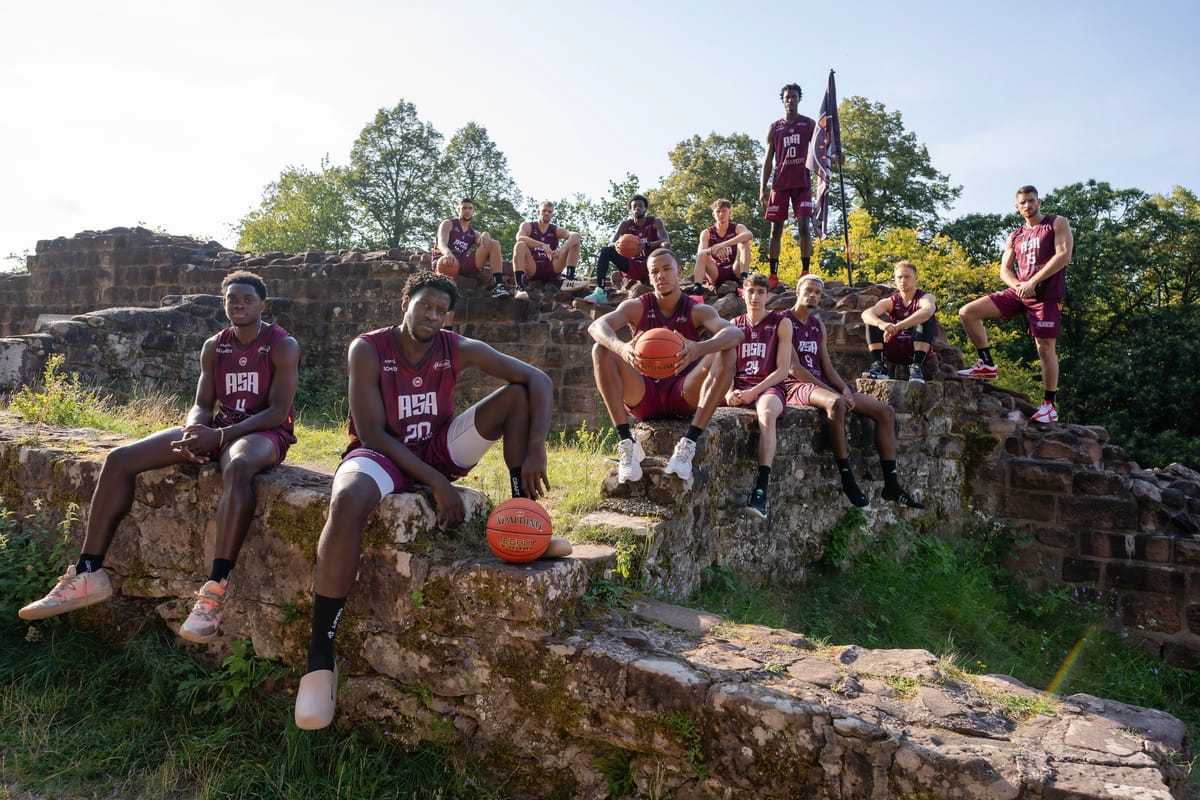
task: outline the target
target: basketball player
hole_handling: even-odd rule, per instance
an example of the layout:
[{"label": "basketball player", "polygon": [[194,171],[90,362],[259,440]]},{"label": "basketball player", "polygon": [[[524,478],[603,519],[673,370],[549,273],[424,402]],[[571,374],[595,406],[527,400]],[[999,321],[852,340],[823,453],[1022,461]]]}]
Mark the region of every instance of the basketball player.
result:
[{"label": "basketball player", "polygon": [[813,212],[811,177],[806,164],[808,150],[816,125],[814,119],[798,114],[798,106],[803,92],[797,83],[784,85],[779,94],[785,111],[784,117],[771,124],[766,139],[766,151],[760,185],[760,200],[766,210],[764,217],[771,222],[769,251],[770,283],[772,290],[779,285],[777,274],[782,235],[788,219],[789,202],[793,208],[802,257],[802,274],[807,274],[811,263],[812,249],[812,236],[809,222]]},{"label": "basketball player", "polygon": [[[680,291],[680,267],[672,251],[662,248],[652,252],[646,264],[653,292],[622,302],[615,310],[595,320],[588,329],[595,342],[592,351],[596,384],[619,436],[618,482],[641,480],[644,449],[631,435],[629,415],[641,420],[691,417],[691,426],[677,444],[665,471],[678,476],[690,488],[697,440],[732,383],[735,363],[735,349],[743,336],[740,331],[718,315],[713,307],[697,302]],[[634,336],[652,328],[665,327],[679,333],[687,342],[672,377],[656,380],[643,375],[632,343],[618,339],[617,330],[629,326]],[[701,328],[712,333],[711,338],[700,341]]]},{"label": "basketball player", "polygon": [[917,268],[912,262],[905,260],[896,263],[893,273],[897,291],[863,312],[862,320],[866,326],[868,345],[873,361],[863,377],[886,380],[888,376],[885,360],[892,363],[910,366],[908,380],[924,384],[923,365],[929,353],[936,327],[936,302],[933,296],[917,288]]},{"label": "basketball player", "polygon": [[996,380],[998,372],[991,353],[983,320],[995,318],[1006,320],[1023,313],[1028,317],[1028,333],[1034,338],[1040,362],[1045,394],[1042,404],[1031,418],[1037,423],[1053,423],[1059,421],[1056,400],[1059,372],[1056,342],[1061,330],[1061,306],[1065,293],[1065,270],[1072,258],[1073,238],[1069,223],[1065,217],[1041,214],[1038,190],[1027,184],[1016,191],[1016,209],[1025,222],[1009,236],[1000,263],[1000,277],[1007,289],[977,299],[960,308],[959,315],[965,330],[979,354],[978,362],[957,373],[964,378]]},{"label": "basketball player", "polygon": [[898,482],[896,467],[895,413],[892,409],[871,396],[852,390],[834,368],[828,353],[824,324],[815,313],[822,293],[823,281],[813,274],[799,278],[796,304],[786,312],[793,323],[793,348],[796,356],[791,377],[784,383],[788,404],[799,407],[811,406],[823,409],[828,419],[829,437],[844,492],[854,505],[864,508],[870,501],[859,487],[850,469],[845,428],[846,412],[851,411],[871,418],[875,424],[875,440],[884,479],[883,498],[911,508],[920,509],[925,507],[905,491]]},{"label": "basketball player", "polygon": [[755,485],[745,508],[746,513],[765,520],[768,512],[767,489],[776,449],[776,421],[786,407],[786,398],[782,385],[789,374],[793,359],[792,339],[793,328],[790,316],[784,313],[766,310],[769,287],[768,276],[756,273],[748,277],[744,289],[747,312],[735,318],[732,324],[741,330],[744,338],[737,348],[736,372],[733,385],[725,397],[726,406],[755,408],[759,425],[758,468]]},{"label": "basketball player", "polygon": [[719,199],[712,204],[712,214],[715,224],[705,229],[701,235],[693,280],[698,285],[706,285],[714,290],[726,281],[732,280],[741,286],[743,276],[749,263],[750,245],[755,236],[746,226],[731,221],[731,200]]},{"label": "basketball player", "polygon": [[465,197],[460,200],[458,218],[449,218],[442,221],[436,232],[431,261],[436,264],[437,259],[446,254],[453,254],[458,261],[461,275],[491,274],[494,282],[492,296],[497,298],[510,297],[509,293],[503,282],[503,269],[500,243],[485,232],[475,230],[470,224],[474,213],[473,198]]},{"label": "basketball player", "polygon": [[528,299],[525,283],[527,279],[549,282],[557,282],[563,276],[561,288],[568,290],[581,287],[585,284],[575,278],[580,252],[581,238],[578,233],[560,228],[551,222],[555,208],[550,200],[541,202],[538,220],[524,222],[519,229],[513,255],[513,264],[518,286],[516,299]]},{"label": "basketball player", "polygon": [[297,388],[300,347],[285,329],[261,320],[267,293],[263,281],[254,273],[239,271],[229,273],[221,283],[225,313],[232,324],[207,340],[200,351],[200,374],[193,404],[182,427],[172,427],[107,453],[90,505],[86,537],[79,558],[45,597],[19,610],[22,619],[40,619],[104,601],[113,593],[102,563],[120,523],[133,503],[136,477],[143,472],[185,462],[205,463],[216,460],[222,473],[223,489],[217,512],[215,553],[208,579],[200,589],[195,605],[179,631],[189,641],[206,642],[216,638],[228,595],[228,586],[254,510],[253,476],[282,462],[295,438],[293,434],[293,400]]},{"label": "basketball player", "polygon": [[[402,296],[401,324],[362,334],[350,344],[348,356],[351,441],[334,476],[329,514],[318,542],[308,671],[301,680],[295,707],[295,722],[300,729],[324,728],[334,719],[336,679],[333,644],[338,623],[359,566],[362,531],[371,513],[384,496],[422,484],[431,491],[439,527],[451,528],[464,521],[464,503],[451,482],[466,475],[498,438],[503,438],[513,496],[542,497],[548,489],[546,441],[551,417],[552,385],[545,373],[479,342],[442,329],[459,296],[454,280],[433,272],[419,272],[408,278]],[[455,417],[455,389],[462,369],[475,368],[505,383],[490,395]],[[571,553],[567,540],[554,536],[546,555],[559,556]]]},{"label": "basketball player", "polygon": [[[630,217],[621,222],[614,233],[610,244],[603,247],[598,257],[596,270],[597,289],[583,299],[596,303],[608,301],[604,287],[610,265],[615,265],[622,278],[650,283],[647,268],[647,255],[660,248],[670,248],[669,236],[661,219],[647,215],[648,201],[643,195],[636,194],[629,200]],[[639,237],[641,247],[637,255],[627,258],[617,252],[615,244],[627,232]]]}]

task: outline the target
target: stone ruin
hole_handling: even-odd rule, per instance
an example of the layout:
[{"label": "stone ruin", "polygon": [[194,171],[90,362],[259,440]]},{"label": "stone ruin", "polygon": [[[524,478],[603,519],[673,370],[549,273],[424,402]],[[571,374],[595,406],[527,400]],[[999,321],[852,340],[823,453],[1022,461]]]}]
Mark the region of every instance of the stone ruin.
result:
[{"label": "stone ruin", "polygon": [[[617,556],[612,547],[582,544],[570,560],[506,566],[487,554],[480,528],[489,502],[472,489],[463,489],[473,520],[449,537],[431,536],[432,510],[421,495],[394,496],[380,506],[365,534],[363,565],[338,642],[343,664],[338,724],[375,721],[406,740],[453,741],[482,756],[519,796],[604,797],[617,784],[639,797],[931,797],[996,798],[1187,797],[1185,775],[1176,764],[1192,754],[1184,726],[1168,715],[1083,695],[1050,699],[1006,676],[967,676],[922,651],[866,651],[851,645],[818,646],[797,633],[731,625],[709,615],[643,598],[624,613],[582,602],[590,579],[615,569]],[[1010,522],[1031,539],[1016,565],[1035,583],[1118,589],[1119,613],[1147,650],[1193,669],[1200,649],[1199,476],[1181,466],[1142,470],[1096,426],[1030,426],[1028,399],[978,384],[860,380],[858,389],[873,393],[897,409],[901,474],[936,519],[951,524],[978,511]],[[692,592],[706,566],[721,565],[758,582],[800,577],[824,550],[824,536],[845,508],[812,411],[789,413],[782,421],[770,526],[739,516],[753,473],[755,423],[749,411],[718,411],[699,451],[695,492],[687,494],[660,468],[682,428],[669,423],[636,428],[651,457],[643,483],[622,488],[604,476],[602,508],[579,524],[601,540],[605,530],[637,542],[636,577],[662,597]],[[286,465],[256,479],[258,505],[218,654],[232,639],[250,639],[259,655],[303,664],[315,544],[328,506],[329,476]],[[114,634],[148,607],[176,626],[185,614],[216,535],[212,521],[221,483],[214,469],[185,466],[145,474],[108,559],[119,579],[116,601],[73,615]],[[99,364],[111,376],[188,381],[200,340],[221,325],[219,303],[200,296],[219,283],[221,270],[202,265],[207,284],[166,287],[182,299],[157,310],[109,310],[53,321],[40,333],[0,341],[0,381],[26,380],[50,352],[62,352],[76,369]],[[0,500],[22,514],[40,497],[59,513],[72,501],[85,508],[111,435],[30,428],[6,416],[0,423]],[[579,421],[600,422],[587,359],[589,310],[549,291],[536,293],[526,309],[495,305],[475,294],[465,304],[473,335],[540,343],[525,355],[573,391]],[[824,315],[838,368],[852,376],[865,365],[859,311],[883,290],[878,287],[832,287]],[[370,305],[387,325],[402,279],[422,262],[360,255],[366,276],[385,274]],[[850,425],[855,469],[870,493],[879,475],[866,425]],[[866,513],[873,532],[914,513],[875,502]],[[317,308],[325,278],[320,275],[292,288]],[[1016,714],[1016,699],[1041,699],[1045,714]],[[269,269],[309,270],[308,265],[253,264],[279,293]],[[288,327],[317,326],[330,322],[305,311]],[[939,342],[944,374],[962,361]],[[713,301],[728,316],[738,299],[728,295]],[[347,331],[379,327],[363,315]],[[157,352],[145,343],[175,337]],[[55,250],[69,264],[70,246]]]}]

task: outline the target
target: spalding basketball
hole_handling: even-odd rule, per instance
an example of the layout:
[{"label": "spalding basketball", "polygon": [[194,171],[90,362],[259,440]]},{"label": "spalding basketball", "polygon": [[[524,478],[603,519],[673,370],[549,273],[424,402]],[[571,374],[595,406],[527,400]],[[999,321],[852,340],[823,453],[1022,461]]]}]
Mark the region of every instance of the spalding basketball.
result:
[{"label": "spalding basketball", "polygon": [[616,249],[619,254],[626,258],[634,257],[640,254],[642,247],[640,239],[635,234],[627,233],[618,238],[616,245]]},{"label": "spalding basketball", "polygon": [[671,376],[685,346],[685,340],[680,334],[666,328],[652,328],[639,336],[634,343],[634,351],[642,365],[642,374],[653,379],[659,379]]},{"label": "spalding basketball", "polygon": [[527,498],[513,498],[496,505],[487,521],[486,535],[489,546],[496,555],[507,562],[520,563],[531,561],[541,556],[546,550],[552,538],[552,525],[548,514],[544,508],[535,501]]},{"label": "spalding basketball", "polygon": [[460,266],[456,257],[452,255],[443,255],[435,261],[435,271],[440,274],[450,277],[455,277],[459,274]]}]

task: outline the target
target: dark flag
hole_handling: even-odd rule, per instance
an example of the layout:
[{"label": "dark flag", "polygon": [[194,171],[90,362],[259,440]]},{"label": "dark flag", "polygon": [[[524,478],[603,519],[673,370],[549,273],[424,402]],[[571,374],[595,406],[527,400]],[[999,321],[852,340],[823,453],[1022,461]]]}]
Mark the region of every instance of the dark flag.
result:
[{"label": "dark flag", "polygon": [[834,73],[832,69],[829,74],[827,90],[823,100],[808,153],[806,166],[813,172],[817,182],[814,193],[813,221],[816,234],[820,239],[826,236],[829,219],[829,191],[832,174],[832,161],[842,154]]}]

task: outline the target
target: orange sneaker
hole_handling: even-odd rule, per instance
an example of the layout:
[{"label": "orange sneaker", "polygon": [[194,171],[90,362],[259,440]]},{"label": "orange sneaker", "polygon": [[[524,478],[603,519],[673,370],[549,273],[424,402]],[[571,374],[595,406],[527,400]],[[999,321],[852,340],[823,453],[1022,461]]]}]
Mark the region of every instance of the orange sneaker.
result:
[{"label": "orange sneaker", "polygon": [[207,643],[217,638],[227,596],[227,581],[218,582],[209,580],[199,590],[197,599],[189,615],[179,629],[180,636],[186,640],[198,643]]},{"label": "orange sneaker", "polygon": [[76,567],[72,564],[64,575],[60,577],[55,587],[43,598],[25,606],[18,611],[18,617],[27,620],[39,620],[105,601],[112,595],[112,587],[104,568],[92,572],[76,573]]}]

